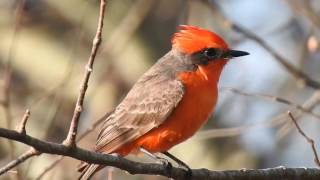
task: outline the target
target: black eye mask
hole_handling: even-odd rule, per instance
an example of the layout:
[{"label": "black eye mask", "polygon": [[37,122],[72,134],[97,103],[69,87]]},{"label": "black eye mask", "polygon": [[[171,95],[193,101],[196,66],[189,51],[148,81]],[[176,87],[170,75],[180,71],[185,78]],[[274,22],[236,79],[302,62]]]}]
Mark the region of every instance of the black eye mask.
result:
[{"label": "black eye mask", "polygon": [[217,59],[230,59],[234,57],[238,57],[242,56],[249,55],[249,53],[243,51],[231,50],[226,50],[219,48],[208,48],[203,50],[192,54],[191,59],[194,65],[195,64],[200,65],[204,65],[208,64],[209,61],[213,61]]}]

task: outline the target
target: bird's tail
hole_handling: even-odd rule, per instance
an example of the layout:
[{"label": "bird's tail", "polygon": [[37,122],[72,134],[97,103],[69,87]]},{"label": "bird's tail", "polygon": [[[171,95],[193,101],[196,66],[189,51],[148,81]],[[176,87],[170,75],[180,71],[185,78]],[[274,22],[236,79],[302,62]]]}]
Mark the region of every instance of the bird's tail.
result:
[{"label": "bird's tail", "polygon": [[102,168],[103,168],[103,166],[96,164],[92,164],[84,163],[78,168],[78,171],[82,172],[81,173],[81,174],[78,179],[79,180],[87,180],[91,178],[94,174],[94,173]]}]

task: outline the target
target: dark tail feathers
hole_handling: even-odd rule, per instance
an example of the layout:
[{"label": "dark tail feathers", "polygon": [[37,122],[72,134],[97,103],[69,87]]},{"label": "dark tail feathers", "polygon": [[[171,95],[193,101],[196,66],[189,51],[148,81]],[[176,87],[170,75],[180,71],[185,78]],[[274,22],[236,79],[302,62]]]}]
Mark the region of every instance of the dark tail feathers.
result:
[{"label": "dark tail feathers", "polygon": [[101,165],[93,164],[89,164],[85,163],[81,165],[80,166],[77,170],[81,172],[81,174],[78,179],[79,180],[89,180],[94,174],[96,172],[103,167]]}]

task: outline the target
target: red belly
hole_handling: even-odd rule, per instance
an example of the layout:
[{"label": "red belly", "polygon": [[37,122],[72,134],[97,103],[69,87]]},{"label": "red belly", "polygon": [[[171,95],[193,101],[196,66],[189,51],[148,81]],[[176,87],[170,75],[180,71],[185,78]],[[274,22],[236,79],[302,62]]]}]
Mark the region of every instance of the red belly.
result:
[{"label": "red belly", "polygon": [[158,127],[153,129],[144,135],[140,137],[134,141],[127,144],[118,149],[116,152],[123,156],[140,147],[142,147],[150,152],[163,152],[169,150],[173,146],[180,143],[185,140],[191,137],[208,119],[216,103],[217,97],[217,88],[216,86],[217,82],[213,82],[207,78],[203,78],[199,80],[199,77],[195,77],[191,74],[183,74],[184,75],[179,77],[182,79],[185,78],[189,81],[183,81],[185,84],[185,92],[184,96],[181,101],[176,108],[165,122]]}]

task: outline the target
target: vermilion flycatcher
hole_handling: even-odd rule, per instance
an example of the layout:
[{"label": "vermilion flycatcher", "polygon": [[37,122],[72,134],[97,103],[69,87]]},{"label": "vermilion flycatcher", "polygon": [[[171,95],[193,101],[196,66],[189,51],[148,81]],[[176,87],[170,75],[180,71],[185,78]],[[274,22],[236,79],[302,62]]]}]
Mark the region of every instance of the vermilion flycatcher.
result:
[{"label": "vermilion flycatcher", "polygon": [[[141,148],[151,153],[166,153],[172,147],[191,137],[208,119],[216,104],[218,92],[217,85],[222,69],[230,58],[248,55],[249,53],[241,51],[231,50],[223,39],[216,34],[207,30],[192,26],[185,26],[180,26],[180,31],[174,34],[172,41],[172,50],[154,64],[135,84],[121,103],[116,108],[112,114],[106,119],[98,136],[95,151],[102,153],[115,153],[121,156],[125,156],[130,153],[136,152]],[[98,170],[104,166],[93,164],[88,164],[82,169],[81,179],[88,179]]]}]

